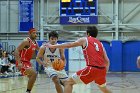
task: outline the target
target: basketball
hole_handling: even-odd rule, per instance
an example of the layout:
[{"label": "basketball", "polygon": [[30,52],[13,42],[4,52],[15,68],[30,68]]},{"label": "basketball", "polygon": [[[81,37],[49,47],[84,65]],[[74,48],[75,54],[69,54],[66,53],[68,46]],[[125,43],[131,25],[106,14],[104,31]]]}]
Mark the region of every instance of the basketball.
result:
[{"label": "basketball", "polygon": [[65,64],[63,60],[61,59],[56,59],[52,62],[52,66],[55,70],[60,71],[64,69]]}]

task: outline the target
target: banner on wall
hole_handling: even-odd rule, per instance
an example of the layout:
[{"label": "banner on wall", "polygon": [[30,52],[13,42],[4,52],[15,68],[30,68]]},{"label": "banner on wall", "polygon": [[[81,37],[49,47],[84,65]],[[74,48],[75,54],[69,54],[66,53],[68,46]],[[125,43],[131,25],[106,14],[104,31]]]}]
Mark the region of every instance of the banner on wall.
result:
[{"label": "banner on wall", "polygon": [[34,27],[34,0],[19,0],[19,32],[28,32],[29,30],[30,29]]},{"label": "banner on wall", "polygon": [[97,24],[98,20],[97,16],[64,16],[62,17],[61,15],[60,20],[61,18],[60,23],[64,25],[73,24]]}]

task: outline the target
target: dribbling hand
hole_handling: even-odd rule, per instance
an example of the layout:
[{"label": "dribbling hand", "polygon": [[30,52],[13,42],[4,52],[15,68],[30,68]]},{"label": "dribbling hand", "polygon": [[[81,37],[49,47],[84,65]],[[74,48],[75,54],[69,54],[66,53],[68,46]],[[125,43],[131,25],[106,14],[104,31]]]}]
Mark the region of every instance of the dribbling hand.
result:
[{"label": "dribbling hand", "polygon": [[47,63],[43,63],[45,62],[42,63],[43,67],[47,67]]}]

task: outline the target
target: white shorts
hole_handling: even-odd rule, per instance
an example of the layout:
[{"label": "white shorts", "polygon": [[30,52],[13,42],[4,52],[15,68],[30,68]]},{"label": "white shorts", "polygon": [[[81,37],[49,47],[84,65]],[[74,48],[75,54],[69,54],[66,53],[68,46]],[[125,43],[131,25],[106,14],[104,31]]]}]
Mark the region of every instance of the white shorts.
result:
[{"label": "white shorts", "polygon": [[51,79],[52,78],[55,76],[59,76],[57,77],[62,81],[66,81],[64,80],[68,79],[68,76],[65,71],[66,70],[58,71],[55,70],[51,67],[45,67],[45,71]]}]

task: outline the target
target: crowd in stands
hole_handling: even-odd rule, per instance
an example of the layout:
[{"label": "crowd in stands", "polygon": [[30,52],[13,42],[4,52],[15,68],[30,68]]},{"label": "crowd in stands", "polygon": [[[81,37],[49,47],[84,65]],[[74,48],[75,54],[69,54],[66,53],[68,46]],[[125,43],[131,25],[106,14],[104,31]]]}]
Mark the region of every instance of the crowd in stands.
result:
[{"label": "crowd in stands", "polygon": [[0,47],[0,77],[4,76],[8,76],[9,75],[10,76],[16,74],[17,71],[18,73],[18,71],[15,64],[16,62],[14,53],[14,49],[13,51],[10,52],[12,53],[9,53],[6,51],[1,48],[3,47]]}]

